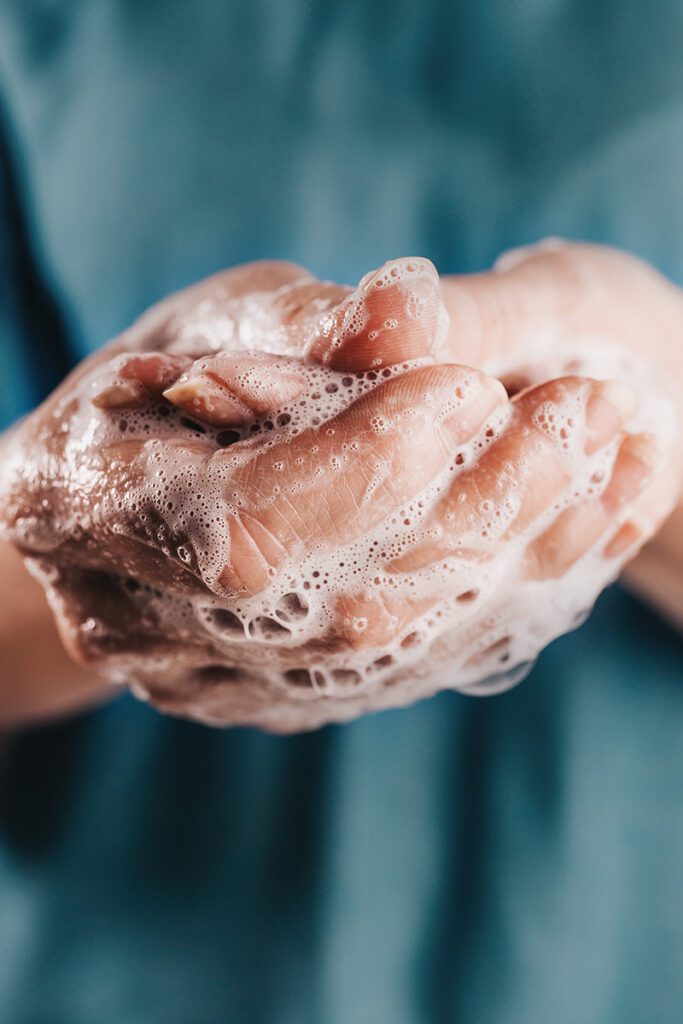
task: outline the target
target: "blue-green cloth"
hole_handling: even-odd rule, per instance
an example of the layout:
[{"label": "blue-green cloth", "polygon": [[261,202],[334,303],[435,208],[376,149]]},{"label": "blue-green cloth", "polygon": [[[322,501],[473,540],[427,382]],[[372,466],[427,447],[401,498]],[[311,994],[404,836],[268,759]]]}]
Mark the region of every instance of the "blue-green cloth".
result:
[{"label": "blue-green cloth", "polygon": [[[0,808],[0,1023],[20,1024],[680,1024],[683,1005],[683,643],[664,623],[618,589],[609,591],[583,629],[551,646],[521,688],[486,701],[446,694],[415,707],[288,739],[243,729],[218,731],[163,717],[128,698],[70,721],[30,731],[6,744]],[[485,267],[502,248],[551,233],[594,238],[631,248],[683,281],[683,9],[677,0],[422,0],[194,2],[187,0],[5,0],[0,9],[0,403],[5,423],[39,399],[70,363],[123,327],[153,300],[217,268],[259,257],[295,258],[321,274],[351,281],[389,256],[424,253],[446,273]]]}]

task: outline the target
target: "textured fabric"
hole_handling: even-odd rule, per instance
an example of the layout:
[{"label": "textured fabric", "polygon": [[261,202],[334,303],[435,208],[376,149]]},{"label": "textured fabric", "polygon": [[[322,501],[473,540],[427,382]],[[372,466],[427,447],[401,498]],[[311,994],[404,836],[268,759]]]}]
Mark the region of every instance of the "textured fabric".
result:
[{"label": "textured fabric", "polygon": [[[167,719],[126,697],[94,713],[16,737],[4,767],[0,843],[0,1020],[5,1024],[433,1024],[679,1024],[683,988],[683,642],[638,603],[613,588],[581,631],[554,644],[519,690],[486,701],[445,694],[416,707],[289,739],[244,730],[218,731]],[[351,280],[389,256],[424,253],[445,272],[481,268],[504,247],[550,233],[599,239],[634,249],[683,282],[683,10],[674,0],[462,2],[250,2],[5,0],[0,11],[0,90],[4,111],[0,167],[0,411],[6,423],[42,396],[73,358],[95,348],[158,297],[222,266],[266,255],[300,260],[322,275]]]}]

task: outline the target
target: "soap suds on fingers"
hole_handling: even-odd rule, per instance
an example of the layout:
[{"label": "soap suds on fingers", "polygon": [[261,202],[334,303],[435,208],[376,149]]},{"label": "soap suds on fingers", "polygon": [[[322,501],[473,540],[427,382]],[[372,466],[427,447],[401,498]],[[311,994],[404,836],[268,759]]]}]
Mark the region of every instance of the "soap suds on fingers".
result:
[{"label": "soap suds on fingers", "polygon": [[[554,453],[562,482],[547,507],[517,528],[525,504],[525,459],[500,471],[499,486],[476,507],[458,501],[459,493],[520,414],[501,391],[480,410],[481,373],[460,367],[448,399],[426,388],[408,407],[388,403],[381,414],[359,421],[358,436],[335,437],[340,415],[409,373],[416,382],[434,361],[438,345],[420,356],[362,371],[344,370],[301,358],[290,323],[273,314],[273,299],[255,294],[230,301],[208,296],[186,314],[176,308],[162,353],[145,352],[137,374],[126,351],[98,361],[53,408],[65,434],[60,454],[68,479],[48,516],[17,510],[7,535],[31,554],[31,567],[68,623],[97,654],[99,670],[166,710],[212,724],[254,724],[278,731],[294,731],[351,719],[368,711],[407,704],[446,688],[479,695],[501,691],[523,678],[544,646],[583,621],[599,593],[618,573],[630,549],[601,535],[562,575],[545,577],[529,571],[527,551],[564,512],[601,497],[610,483],[621,440],[591,444],[588,404],[593,394],[589,378],[622,381],[637,398],[628,414],[628,432],[650,434],[666,448],[675,436],[674,414],[651,367],[606,345],[585,340],[568,356],[530,353],[527,383],[568,377],[588,379],[537,404],[529,421],[530,441]],[[429,337],[443,336],[443,310],[434,318],[431,276],[414,260],[409,270],[396,261],[350,293],[342,316],[325,328],[325,303],[311,322],[332,353],[368,327],[367,294],[398,282],[416,293],[401,300],[416,320],[430,314]],[[124,557],[107,565],[83,542],[83,572],[107,574],[88,607],[74,597],[79,585],[60,557],[64,533],[133,543],[145,571],[130,571]],[[435,453],[410,440],[425,435],[425,423],[438,443],[450,446],[438,469],[414,492],[387,504],[398,470],[391,451],[409,449],[418,473]],[[134,649],[114,640],[117,614],[138,625]],[[454,444],[451,422],[471,416],[469,436]],[[37,462],[21,469],[30,490],[46,469]],[[171,567],[162,586],[153,582],[158,558]],[[389,317],[376,329],[389,339],[397,327]],[[349,481],[363,459],[363,491]],[[356,505],[331,500],[346,488]],[[512,369],[493,365],[482,369],[496,377]],[[116,486],[102,483],[115,466]],[[367,526],[356,531],[353,508]],[[269,488],[259,487],[267,464]],[[276,309],[289,309],[281,294]],[[327,531],[315,526],[329,516]]]}]

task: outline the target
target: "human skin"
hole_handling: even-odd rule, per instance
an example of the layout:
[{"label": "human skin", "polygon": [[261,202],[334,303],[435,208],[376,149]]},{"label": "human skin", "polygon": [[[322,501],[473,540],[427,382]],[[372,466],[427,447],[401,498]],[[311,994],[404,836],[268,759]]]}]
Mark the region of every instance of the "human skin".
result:
[{"label": "human skin", "polygon": [[[592,246],[557,244],[510,254],[487,274],[438,280],[426,261],[414,261],[424,306],[419,321],[405,315],[397,289],[377,287],[372,274],[361,285],[371,297],[370,316],[362,331],[345,335],[342,328],[354,296],[348,288],[320,283],[291,264],[256,264],[220,275],[156,307],[109,349],[88,362],[86,369],[124,352],[139,352],[144,358],[128,362],[123,376],[94,398],[101,406],[126,408],[154,392],[206,422],[227,426],[278,405],[282,389],[297,392],[296,364],[267,357],[250,370],[258,388],[243,387],[245,369],[238,356],[220,356],[209,365],[192,367],[190,358],[167,352],[177,310],[199,305],[220,290],[229,298],[272,295],[265,319],[282,355],[312,359],[342,370],[362,370],[422,356],[439,364],[421,368],[417,391],[406,376],[387,383],[340,416],[338,430],[351,438],[388,407],[411,409],[426,386],[432,400],[457,385],[460,364],[481,367],[491,373],[534,377],[527,365],[530,349],[542,360],[544,344],[569,349],[584,333],[645,356],[661,366],[679,411],[683,410],[683,351],[678,342],[683,324],[681,292],[650,268],[624,253]],[[592,384],[585,416],[596,446],[622,437],[623,457],[606,501],[596,502],[554,524],[528,550],[529,572],[552,577],[562,573],[600,537],[634,555],[680,495],[681,455],[667,457],[664,468],[654,457],[647,438],[628,435],[628,397],[615,388]],[[8,543],[0,545],[0,585],[12,615],[3,617],[0,642],[4,663],[12,666],[0,695],[0,724],[9,725],[70,710],[105,697],[112,689],[90,670],[76,669],[60,652],[44,601]],[[35,541],[11,529],[38,500],[72,501],[63,482],[59,403],[67,405],[73,378],[22,427],[24,444],[44,453],[41,485],[36,489],[11,479],[4,484],[4,515],[14,541],[28,554],[36,554]],[[673,619],[683,620],[679,583],[683,575],[679,505],[671,521],[634,564],[629,575],[635,587]],[[124,561],[128,573],[164,587],[192,587],[195,582],[158,552],[133,546],[103,524],[90,532],[88,566],[103,571]],[[418,492],[437,468],[439,446],[454,443],[437,421],[421,423],[420,450],[436,452],[434,465],[415,467],[398,440],[391,440],[397,492],[382,496],[389,505]],[[254,593],[264,584],[263,564],[278,560],[256,537],[261,557],[252,556],[253,533],[233,537],[236,562],[225,570]],[[467,481],[478,500],[496,482],[498,466],[519,457],[525,430],[511,428]],[[495,381],[483,374],[470,420],[453,427],[462,441],[496,405],[508,401]],[[553,495],[543,491],[554,463],[551,451],[539,453],[524,515],[537,516]],[[308,542],[330,541],[331,522],[346,521],[343,504],[351,486],[332,494],[333,511],[322,524],[316,514],[303,529]],[[380,642],[386,629],[409,620],[415,609],[393,606],[388,627],[385,603],[375,608],[365,605],[369,634]],[[102,651],[83,642],[64,610],[59,619],[63,638],[73,654],[96,669]],[[517,427],[529,425],[540,400],[559,385],[543,381],[540,391],[529,391],[514,400]],[[443,556],[426,546],[410,554],[406,568]],[[445,338],[437,331],[439,291],[449,312],[450,324]],[[98,486],[112,488],[125,481],[118,468],[105,469]],[[273,483],[266,465],[255,473],[261,493]],[[390,319],[398,325],[390,333],[374,330]],[[562,388],[585,388],[586,382],[571,378]],[[363,530],[353,499],[353,529]],[[632,522],[624,519],[624,507],[633,508]],[[291,540],[282,533],[277,542],[286,548]],[[69,537],[62,536],[59,544],[68,553]],[[341,629],[342,642],[358,642]],[[321,465],[328,455],[323,444],[318,457]],[[609,530],[619,511],[619,531]],[[330,503],[329,492],[320,492],[320,502]],[[346,617],[357,598],[349,594]],[[165,352],[162,359],[144,353]]]},{"label": "human skin", "polygon": [[[570,350],[578,337],[587,336],[621,347],[656,364],[678,411],[679,423],[683,423],[683,291],[649,265],[628,253],[607,247],[549,239],[502,255],[493,272],[443,279],[442,293],[451,318],[449,340],[462,359],[478,365],[524,365],[523,345],[530,339],[549,339],[549,344]],[[683,630],[683,504],[680,500],[683,474],[683,451],[680,445],[668,468],[669,481],[680,497],[674,511],[641,551],[626,567],[621,580],[679,629]]]}]

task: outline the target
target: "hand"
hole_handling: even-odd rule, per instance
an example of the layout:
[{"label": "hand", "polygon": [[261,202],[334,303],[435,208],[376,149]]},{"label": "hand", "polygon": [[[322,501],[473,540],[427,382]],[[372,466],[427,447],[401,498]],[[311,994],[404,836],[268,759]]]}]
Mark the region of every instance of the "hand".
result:
[{"label": "hand", "polygon": [[[673,419],[667,432],[680,438],[683,419],[683,292],[645,263],[625,252],[601,246],[550,240],[503,254],[492,272],[441,279],[441,291],[449,316],[449,329],[436,346],[425,335],[419,352],[429,358],[470,364],[504,380],[510,394],[536,383],[571,372],[605,379],[611,376],[630,382],[637,394],[649,393],[650,415],[639,414],[629,427],[661,428],[663,419],[653,408],[660,393]],[[671,456],[632,508],[621,540],[629,557],[636,555],[641,545],[649,541],[644,551],[628,565],[624,581],[683,629],[683,505],[680,500],[683,465],[679,443],[669,448]],[[357,369],[403,356],[386,331],[378,344],[360,336],[339,354],[339,365]],[[566,549],[581,549],[582,537],[595,536],[599,515],[584,535],[587,524],[577,515],[575,535]],[[676,508],[662,530],[659,526],[674,504]]]},{"label": "hand", "polygon": [[[612,373],[632,381],[637,392],[648,378],[672,401],[676,411],[678,438],[683,420],[683,292],[648,265],[624,252],[606,247],[550,240],[502,255],[493,273],[443,279],[443,295],[451,317],[447,358],[468,360],[496,375],[506,375],[513,387],[569,370],[606,376]],[[680,500],[683,460],[679,441],[657,485],[647,489],[635,508],[630,525],[637,547],[652,537],[642,553],[628,564],[623,580],[677,626],[683,629],[683,505]],[[678,493],[678,506],[663,528],[655,529],[670,501],[671,492]]]},{"label": "hand", "polygon": [[[663,442],[623,430],[635,408],[623,390],[574,377],[545,384],[509,402],[500,384],[480,372],[457,365],[433,365],[450,346],[434,270],[424,261],[395,261],[351,290],[320,284],[289,264],[258,265],[223,274],[163,303],[108,349],[87,363],[14,434],[4,469],[4,531],[26,554],[49,591],[65,640],[74,652],[168,709],[213,722],[254,722],[284,731],[350,717],[365,709],[404,702],[445,685],[468,685],[518,665],[587,606],[638,540],[625,527],[631,507],[661,476]],[[563,585],[581,558],[597,559],[588,588]],[[550,623],[538,598],[538,585],[551,587],[564,618]],[[360,376],[343,372],[366,359],[368,368]]]}]

